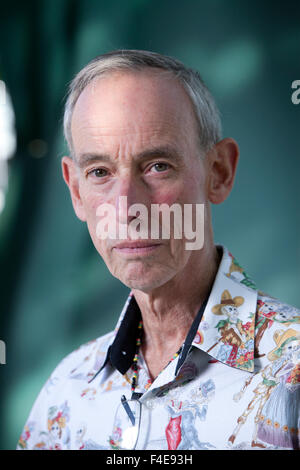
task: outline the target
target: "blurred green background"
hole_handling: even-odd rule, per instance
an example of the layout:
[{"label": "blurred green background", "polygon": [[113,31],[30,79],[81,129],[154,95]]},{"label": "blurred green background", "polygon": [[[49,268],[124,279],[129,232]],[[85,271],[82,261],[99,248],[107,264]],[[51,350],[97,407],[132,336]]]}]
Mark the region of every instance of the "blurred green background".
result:
[{"label": "blurred green background", "polygon": [[146,49],[171,55],[199,70],[215,97],[222,113],[224,136],[233,136],[240,145],[241,155],[234,192],[225,203],[213,209],[216,242],[226,244],[262,290],[300,308],[299,184],[300,170],[299,141],[300,105],[291,104],[292,82],[300,77],[300,3],[295,1],[202,0],[106,0],[14,0],[1,2],[0,21],[0,79],[4,80],[11,97],[16,117],[17,150],[8,163],[9,175],[5,206],[0,215],[1,300],[0,337],[6,344],[6,364],[0,366],[0,449],[13,449],[37,394],[53,369],[64,356],[81,344],[105,333],[114,327],[128,292],[127,288],[111,276],[91,243],[86,227],[74,215],[67,189],[61,177],[60,160],[66,149],[62,134],[62,113],[67,84],[76,72],[96,55],[118,48]]}]

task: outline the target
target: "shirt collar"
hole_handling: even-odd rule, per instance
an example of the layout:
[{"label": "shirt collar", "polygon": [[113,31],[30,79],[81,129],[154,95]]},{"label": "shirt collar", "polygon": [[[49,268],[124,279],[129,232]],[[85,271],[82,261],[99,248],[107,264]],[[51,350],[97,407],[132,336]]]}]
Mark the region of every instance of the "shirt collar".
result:
[{"label": "shirt collar", "polygon": [[[207,298],[203,303],[188,333],[177,363],[175,375],[178,374],[191,348],[194,347],[206,352],[216,360],[236,368],[254,372],[254,325],[257,300],[257,292],[252,281],[230,252],[223,246],[216,247],[223,253],[217,274],[212,288]],[[109,362],[124,375],[131,366],[136,350],[136,341],[141,313],[133,293],[130,292],[117,323],[114,336],[107,352],[106,358],[101,368],[90,381],[94,379]]]},{"label": "shirt collar", "polygon": [[206,352],[216,360],[234,368],[245,370],[249,372],[254,372],[254,342],[255,316],[257,305],[257,291],[253,282],[231,253],[223,246],[223,255],[221,261],[206,307],[193,340],[192,345]]}]

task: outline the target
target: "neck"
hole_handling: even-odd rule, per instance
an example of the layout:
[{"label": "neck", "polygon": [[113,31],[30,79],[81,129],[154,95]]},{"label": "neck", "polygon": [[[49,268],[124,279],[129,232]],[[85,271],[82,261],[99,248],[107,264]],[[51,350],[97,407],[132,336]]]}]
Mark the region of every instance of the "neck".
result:
[{"label": "neck", "polygon": [[219,264],[219,255],[214,245],[209,249],[204,249],[194,253],[185,267],[181,272],[165,284],[147,293],[133,289],[134,294],[142,315],[144,333],[142,343],[142,351],[148,366],[149,371],[152,376],[156,376],[173,355],[180,347],[185,339],[196,315],[211,289]]}]

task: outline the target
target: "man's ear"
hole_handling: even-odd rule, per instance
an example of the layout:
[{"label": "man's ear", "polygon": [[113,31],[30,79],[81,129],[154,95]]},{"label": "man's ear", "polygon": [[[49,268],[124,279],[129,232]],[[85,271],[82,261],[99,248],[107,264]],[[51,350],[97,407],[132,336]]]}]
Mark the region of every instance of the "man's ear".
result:
[{"label": "man's ear", "polygon": [[225,138],[219,142],[209,151],[207,156],[209,168],[208,171],[208,198],[211,203],[219,204],[226,200],[230,193],[233,186],[239,155],[239,148],[235,140],[229,138]]},{"label": "man's ear", "polygon": [[86,221],[85,213],[84,208],[80,194],[79,187],[79,180],[78,173],[75,162],[70,157],[64,156],[62,159],[62,169],[63,177],[66,183],[69,188],[73,206],[75,212],[78,218],[82,221]]}]

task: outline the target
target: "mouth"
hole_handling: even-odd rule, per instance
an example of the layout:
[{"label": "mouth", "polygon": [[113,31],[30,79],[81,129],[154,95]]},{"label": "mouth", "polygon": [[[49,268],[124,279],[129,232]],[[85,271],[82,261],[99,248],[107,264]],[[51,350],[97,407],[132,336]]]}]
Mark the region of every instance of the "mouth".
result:
[{"label": "mouth", "polygon": [[119,244],[113,247],[114,250],[120,254],[134,254],[141,255],[145,254],[146,255],[158,249],[163,244],[159,243],[155,243],[152,241],[148,242],[144,241],[136,241],[130,240],[132,241],[126,241]]}]

